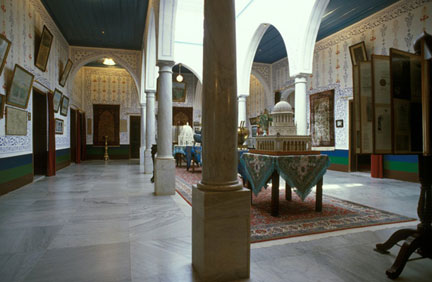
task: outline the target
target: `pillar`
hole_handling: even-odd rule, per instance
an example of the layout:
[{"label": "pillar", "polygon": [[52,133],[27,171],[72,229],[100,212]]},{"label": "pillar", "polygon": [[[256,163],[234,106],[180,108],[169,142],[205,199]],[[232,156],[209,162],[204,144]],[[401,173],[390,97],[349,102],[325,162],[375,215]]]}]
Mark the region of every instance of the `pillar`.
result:
[{"label": "pillar", "polygon": [[203,61],[202,134],[203,158],[202,179],[192,190],[192,260],[193,266],[201,280],[207,281],[216,280],[224,281],[245,278],[249,277],[250,267],[250,190],[244,189],[237,179],[237,128],[238,124],[236,72],[235,17],[234,0],[217,1],[205,0],[204,5],[204,38]]},{"label": "pillar", "polygon": [[155,139],[155,90],[147,90],[146,93],[146,149],[144,155],[144,174],[153,174],[153,164],[151,152],[151,148],[153,144],[156,144]]},{"label": "pillar", "polygon": [[245,121],[245,127],[246,125],[247,117],[246,104],[246,100],[247,96],[245,95],[241,95],[239,96],[238,97],[238,124],[239,126],[242,121]]},{"label": "pillar", "polygon": [[307,135],[308,130],[307,129],[307,111],[306,104],[307,106],[306,99],[307,99],[306,92],[306,85],[307,81],[306,76],[300,75],[295,77],[295,122],[297,129],[297,135]]},{"label": "pillar", "polygon": [[141,128],[140,133],[141,131],[140,140],[140,165],[144,165],[145,154],[146,146],[146,103],[142,103],[140,104],[141,108]]},{"label": "pillar", "polygon": [[158,61],[159,71],[159,90],[157,130],[158,134],[157,145],[157,155],[155,163],[155,195],[175,195],[175,161],[172,155],[172,68],[175,62],[169,61]]}]

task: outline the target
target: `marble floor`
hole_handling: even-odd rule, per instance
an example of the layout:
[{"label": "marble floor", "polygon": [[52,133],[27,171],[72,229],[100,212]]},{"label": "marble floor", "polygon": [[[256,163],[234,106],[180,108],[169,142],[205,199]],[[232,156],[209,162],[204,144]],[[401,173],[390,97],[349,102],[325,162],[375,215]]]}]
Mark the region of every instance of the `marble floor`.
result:
[{"label": "marble floor", "polygon": [[[72,165],[58,172],[55,177],[44,178],[0,198],[0,281],[199,281],[191,267],[191,209],[180,196],[154,196],[150,176],[142,174],[137,161],[92,161],[77,165]],[[384,271],[392,264],[399,247],[391,248],[391,255],[382,255],[373,251],[374,245],[387,239],[389,235],[400,227],[392,226],[381,226],[376,228],[354,229],[346,231],[253,244],[251,248],[251,278],[243,281],[387,281]],[[367,174],[351,174],[329,171],[325,177],[324,193],[330,195],[415,218],[419,189],[417,184],[392,180],[372,179]],[[423,259],[409,262],[398,281],[432,281],[432,260]],[[408,226],[415,226],[416,222],[410,222]]]}]

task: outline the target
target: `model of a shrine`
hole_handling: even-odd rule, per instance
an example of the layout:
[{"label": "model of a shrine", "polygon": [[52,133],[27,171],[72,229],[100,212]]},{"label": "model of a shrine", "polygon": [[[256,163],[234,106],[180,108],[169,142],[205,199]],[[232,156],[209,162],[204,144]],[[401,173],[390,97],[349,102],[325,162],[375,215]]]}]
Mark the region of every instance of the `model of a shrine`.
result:
[{"label": "model of a shrine", "polygon": [[274,106],[273,110],[270,114],[268,134],[267,136],[256,136],[256,150],[260,151],[279,152],[303,152],[311,150],[311,136],[307,135],[296,135],[296,126],[294,120],[294,113],[290,104],[285,101],[280,101]]}]

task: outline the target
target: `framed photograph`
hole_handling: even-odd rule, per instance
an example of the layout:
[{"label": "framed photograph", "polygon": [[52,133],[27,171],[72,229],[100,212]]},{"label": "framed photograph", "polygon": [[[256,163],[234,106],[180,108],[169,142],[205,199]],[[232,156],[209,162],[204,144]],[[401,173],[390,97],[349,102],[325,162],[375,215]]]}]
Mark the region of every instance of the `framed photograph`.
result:
[{"label": "framed photograph", "polygon": [[186,84],[185,82],[181,82],[173,81],[172,84],[172,98],[173,102],[185,102],[186,100]]},{"label": "framed photograph", "polygon": [[54,112],[57,113],[58,113],[62,99],[63,96],[61,91],[56,88],[54,92],[53,98]]},{"label": "framed photograph", "polygon": [[61,103],[61,107],[60,114],[64,116],[67,116],[68,112],[69,100],[69,98],[63,95],[62,101]]},{"label": "framed photograph", "polygon": [[60,119],[57,119],[56,117],[55,122],[55,134],[63,134],[64,128],[64,121]]},{"label": "framed photograph", "polygon": [[335,136],[334,129],[335,125],[334,118],[334,90],[330,90],[322,92],[316,94],[310,95],[310,113],[312,145],[314,147],[331,147],[335,146]]},{"label": "framed photograph", "polygon": [[44,26],[38,51],[35,62],[35,66],[44,72],[46,71],[46,69],[52,44],[53,40],[53,36],[46,26]]},{"label": "framed photograph", "polygon": [[28,116],[27,111],[7,106],[6,109],[6,135],[15,135],[26,136],[27,134],[27,122]]},{"label": "framed photograph", "polygon": [[6,98],[6,96],[5,95],[1,95],[0,93],[0,119],[3,118],[3,111]]},{"label": "framed photograph", "polygon": [[361,42],[356,44],[349,47],[352,64],[354,66],[358,65],[360,62],[369,60],[368,59],[367,56],[366,49],[364,41]]},{"label": "framed photograph", "polygon": [[15,106],[26,109],[28,103],[30,92],[32,88],[34,79],[34,75],[29,72],[17,64],[16,63],[14,70],[11,84],[9,90],[7,94],[7,98],[6,103]]},{"label": "framed photograph", "polygon": [[360,109],[360,120],[361,142],[361,153],[368,154],[373,152],[373,115],[372,92],[372,66],[370,61],[365,62],[359,62],[359,87]]},{"label": "framed photograph", "polygon": [[10,41],[4,36],[0,34],[0,76],[2,73],[3,69],[6,62],[6,59],[8,55],[11,45],[11,41]]},{"label": "framed photograph", "polygon": [[336,127],[339,128],[343,128],[344,125],[343,120],[336,120]]},{"label": "framed photograph", "polygon": [[67,79],[71,70],[73,64],[71,60],[69,58],[68,61],[62,74],[59,81],[59,84],[63,87],[65,86]]}]

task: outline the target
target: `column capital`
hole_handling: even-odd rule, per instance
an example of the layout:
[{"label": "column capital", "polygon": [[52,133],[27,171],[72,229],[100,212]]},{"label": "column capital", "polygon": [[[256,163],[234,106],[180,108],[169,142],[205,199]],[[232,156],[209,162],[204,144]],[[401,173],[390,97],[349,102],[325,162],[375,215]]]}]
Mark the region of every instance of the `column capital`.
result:
[{"label": "column capital", "polygon": [[140,105],[143,109],[144,108],[146,107],[146,103],[144,102],[145,103],[140,103]]},{"label": "column capital", "polygon": [[246,99],[249,95],[243,94],[239,95],[238,96],[238,101],[245,101]]},{"label": "column capital", "polygon": [[155,98],[155,95],[156,91],[154,90],[150,90],[152,91],[146,92],[147,96],[148,99]]},{"label": "column capital", "polygon": [[172,68],[175,64],[175,62],[173,61],[163,60],[159,60],[157,61],[157,65],[160,69],[159,68],[159,72],[161,72],[162,68],[166,68],[167,67]]},{"label": "column capital", "polygon": [[308,74],[299,74],[295,76],[295,84],[300,83],[306,83],[307,81]]}]

